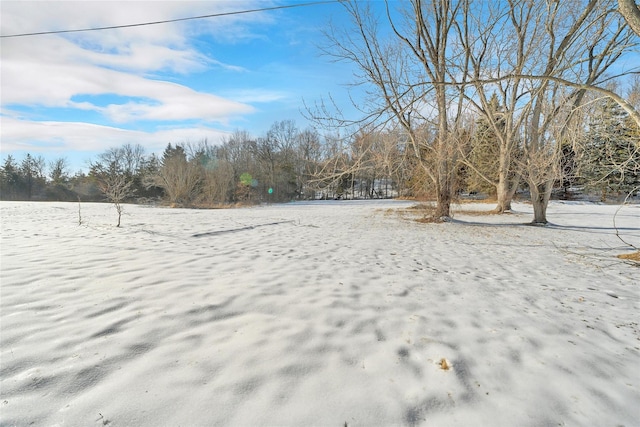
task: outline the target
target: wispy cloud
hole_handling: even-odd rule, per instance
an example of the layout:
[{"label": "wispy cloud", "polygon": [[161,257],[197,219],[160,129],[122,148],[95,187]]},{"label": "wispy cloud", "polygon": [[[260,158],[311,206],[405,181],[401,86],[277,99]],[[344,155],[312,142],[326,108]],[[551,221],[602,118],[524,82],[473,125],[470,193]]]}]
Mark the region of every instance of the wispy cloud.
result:
[{"label": "wispy cloud", "polygon": [[[6,116],[1,116],[0,121],[2,128],[2,149],[8,151],[24,151],[37,146],[40,152],[92,152],[102,150],[108,147],[117,147],[127,143],[135,143],[143,145],[150,152],[162,150],[169,142],[176,143],[191,141],[195,142],[205,138],[215,141],[227,134],[226,132],[204,126],[186,127],[178,127],[147,132],[81,122],[40,121],[22,120]],[[30,141],[29,145],[24,144],[25,139]]]},{"label": "wispy cloud", "polygon": [[256,88],[257,89],[245,89],[237,90],[229,94],[228,96],[238,102],[243,103],[269,103],[291,98],[293,95],[291,93],[280,90],[272,90]]}]

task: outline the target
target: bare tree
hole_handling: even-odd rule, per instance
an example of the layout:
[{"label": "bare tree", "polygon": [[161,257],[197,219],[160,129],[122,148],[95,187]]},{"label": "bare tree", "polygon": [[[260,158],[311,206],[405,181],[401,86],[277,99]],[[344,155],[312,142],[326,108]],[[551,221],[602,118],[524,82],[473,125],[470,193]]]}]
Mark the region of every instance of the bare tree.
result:
[{"label": "bare tree", "polygon": [[144,164],[145,160],[145,149],[139,144],[131,145],[133,144],[125,144],[119,149],[121,153],[120,158],[124,172],[132,176],[136,175],[140,171]]},{"label": "bare tree", "polygon": [[223,204],[232,199],[232,192],[234,188],[234,174],[232,165],[228,161],[217,159],[212,159],[203,165],[201,192],[199,200],[207,206]]},{"label": "bare tree", "polygon": [[109,201],[113,203],[117,212],[118,218],[116,226],[120,228],[121,222],[121,218],[123,210],[122,203],[125,199],[133,195],[131,189],[132,183],[131,181],[127,181],[125,176],[121,174],[113,175],[109,174],[102,179],[99,179],[98,184],[101,190],[109,200]]},{"label": "bare tree", "polygon": [[[122,202],[134,194],[132,187],[133,183],[130,177],[127,176],[117,162],[112,157],[112,161],[105,163],[96,162],[91,164],[91,175],[96,181],[98,186],[109,202],[113,203],[118,216],[116,227],[120,227],[121,223],[121,218],[123,211]],[[100,156],[103,161],[118,151],[111,150]]]},{"label": "bare tree", "polygon": [[[520,173],[524,173],[531,190],[535,223],[546,223],[546,207],[554,184],[559,177],[558,164],[562,147],[568,142],[571,129],[579,126],[577,112],[581,107],[586,91],[594,91],[614,99],[638,122],[640,116],[626,100],[600,85],[615,76],[605,74],[623,54],[637,46],[637,42],[622,20],[613,10],[614,0],[596,1],[532,2],[521,0],[511,0],[507,2],[481,3],[471,16],[478,17],[470,21],[472,31],[458,30],[461,45],[465,48],[471,64],[469,81],[475,90],[466,97],[493,127],[499,147],[499,171],[496,185],[498,197],[498,211],[505,211],[516,188]],[[500,110],[491,107],[487,91],[495,91],[500,99]],[[525,162],[516,162],[513,157],[521,143],[526,154]]]},{"label": "bare tree", "polygon": [[254,177],[261,189],[261,193],[265,194],[271,188],[272,192],[276,182],[276,173],[278,157],[278,149],[276,141],[267,137],[260,137],[251,141],[250,147],[250,151],[256,162],[257,169]]},{"label": "bare tree", "polygon": [[230,162],[219,157],[219,147],[210,145],[206,138],[195,144],[186,144],[186,151],[188,152],[189,162],[199,167],[200,182],[195,188],[199,193],[193,197],[198,204],[209,206],[222,204],[231,199],[234,182],[234,171]]},{"label": "bare tree", "polygon": [[320,191],[322,199],[337,197],[342,197],[344,188],[351,188],[352,175],[358,171],[358,159],[352,159],[347,150],[345,140],[337,133],[324,135],[324,141],[319,160],[314,166],[312,174],[312,178],[308,183],[310,189],[314,191]]},{"label": "bare tree", "polygon": [[[536,62],[531,61],[527,68],[528,75],[541,77],[528,79],[532,88],[527,111],[527,126],[524,140],[525,158],[525,175],[529,185],[534,212],[534,224],[546,224],[546,210],[553,186],[558,176],[556,172],[562,143],[572,126],[576,117],[573,113],[581,106],[586,88],[598,88],[597,84],[605,78],[605,72],[611,68],[624,52],[632,48],[636,43],[620,16],[612,12],[613,0],[604,1],[590,0],[588,2],[572,1],[548,3],[540,12],[539,35],[544,50]],[[575,82],[571,86],[565,82]]]},{"label": "bare tree", "polygon": [[197,162],[188,159],[183,147],[178,145],[174,148],[169,144],[165,151],[161,161],[161,165],[155,176],[151,177],[147,185],[155,185],[164,189],[171,205],[189,205],[194,201],[198,193],[198,187],[201,182],[201,170]]},{"label": "bare tree", "polygon": [[287,157],[292,155],[298,133],[299,132],[294,121],[291,120],[275,121],[267,133],[267,139],[273,142],[274,146]]},{"label": "bare tree", "polygon": [[[461,88],[466,100],[473,105],[483,118],[489,132],[495,137],[495,176],[477,167],[469,156],[463,154],[463,161],[475,174],[495,188],[497,200],[496,213],[510,212],[512,199],[518,187],[522,174],[515,158],[521,141],[522,129],[527,115],[518,113],[523,109],[522,98],[530,88],[520,76],[531,58],[537,56],[541,42],[533,37],[540,4],[515,0],[505,2],[477,2],[471,9],[465,26],[457,25],[458,39],[469,65],[466,69],[470,86]],[[487,85],[486,79],[491,76],[516,75]],[[478,154],[471,151],[466,151],[471,155]]]},{"label": "bare tree", "polygon": [[276,200],[287,200],[295,197],[297,189],[297,178],[295,172],[296,169],[295,164],[296,159],[295,152],[295,147],[299,131],[292,120],[275,121],[269,130],[263,143],[267,146],[270,153],[268,160],[269,164],[270,177],[273,195]]},{"label": "bare tree", "polygon": [[[458,150],[454,148],[458,138],[455,124],[460,117],[461,104],[458,90],[452,85],[450,63],[461,60],[458,53],[452,44],[456,20],[464,19],[468,10],[468,0],[413,0],[400,4],[400,10],[393,10],[387,2],[387,25],[394,39],[386,39],[370,4],[347,1],[342,3],[351,19],[352,27],[343,31],[332,27],[326,34],[328,42],[325,52],[337,60],[347,61],[355,65],[359,71],[357,84],[366,84],[370,89],[365,106],[359,105],[365,118],[358,123],[363,127],[373,124],[383,127],[393,121],[401,127],[420,164],[433,183],[436,196],[436,217],[444,219],[450,215],[450,206],[453,195],[454,176],[457,165]],[[314,118],[321,119],[328,117],[322,107],[311,113]]]},{"label": "bare tree", "polygon": [[297,182],[297,192],[300,197],[311,198],[315,195],[310,183],[313,179],[322,158],[322,145],[320,140],[320,136],[316,130],[312,129],[306,129],[297,134],[296,141],[295,153],[296,158],[295,162]]}]

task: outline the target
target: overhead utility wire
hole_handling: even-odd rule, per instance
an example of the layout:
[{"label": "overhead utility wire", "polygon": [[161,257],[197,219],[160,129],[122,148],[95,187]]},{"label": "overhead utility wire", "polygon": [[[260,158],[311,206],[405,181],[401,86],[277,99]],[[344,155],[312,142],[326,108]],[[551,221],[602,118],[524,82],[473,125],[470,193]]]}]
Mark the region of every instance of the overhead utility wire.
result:
[{"label": "overhead utility wire", "polygon": [[324,1],[319,1],[289,5],[285,5],[263,8],[229,12],[225,12],[213,14],[182,18],[132,24],[90,28],[80,29],[63,30],[49,31],[26,33],[6,35],[0,35],[0,38],[12,38],[32,36],[80,32],[97,31],[115,29],[136,27],[154,25],[193,20],[202,19],[225,16],[244,14],[276,10],[293,8],[333,3],[337,3],[341,0],[328,0]]}]

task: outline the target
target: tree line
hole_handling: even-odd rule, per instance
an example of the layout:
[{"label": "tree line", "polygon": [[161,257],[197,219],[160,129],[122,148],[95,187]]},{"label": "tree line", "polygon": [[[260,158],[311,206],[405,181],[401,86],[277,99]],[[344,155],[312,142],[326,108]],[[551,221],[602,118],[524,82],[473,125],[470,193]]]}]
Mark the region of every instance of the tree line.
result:
[{"label": "tree line", "polygon": [[640,40],[616,9],[616,0],[529,1],[413,0],[405,2],[386,2],[386,11],[377,16],[371,2],[341,1],[352,22],[349,27],[327,27],[324,52],[335,59],[355,65],[355,84],[366,90],[366,97],[355,104],[363,117],[348,120],[323,100],[305,109],[315,128],[299,130],[290,119],[275,123],[265,134],[257,138],[239,130],[215,146],[206,142],[169,144],[161,155],[146,155],[143,148],[134,144],[110,149],[91,162],[90,173],[67,177],[52,165],[47,177],[43,160],[29,155],[19,163],[9,156],[2,167],[2,199],[30,199],[55,196],[116,199],[122,201],[162,198],[172,205],[195,206],[318,198],[422,196],[435,200],[435,220],[448,218],[451,203],[461,191],[486,192],[496,197],[496,212],[508,212],[517,193],[527,191],[533,206],[535,223],[546,224],[546,208],[553,193],[569,198],[577,189],[598,193],[602,200],[621,194],[638,192],[640,128],[640,71],[619,62],[628,54],[637,53]]},{"label": "tree line", "polygon": [[[172,206],[209,207],[239,203],[244,204],[314,199],[410,197],[435,200],[437,189],[421,163],[428,157],[428,153],[414,153],[401,127],[383,129],[357,128],[344,139],[332,133],[322,135],[314,128],[298,129],[292,120],[276,121],[266,134],[257,138],[239,129],[215,146],[205,141],[169,144],[161,154],[147,153],[140,144],[128,144],[108,149],[89,162],[89,172],[72,174],[64,157],[47,163],[42,157],[28,154],[19,162],[9,155],[0,168],[0,198],[4,200],[35,200],[135,202],[141,203],[162,201]],[[557,198],[571,198],[587,192],[605,200],[636,191],[640,185],[640,129],[620,106],[608,99],[594,97],[582,112],[583,127],[577,143],[566,143],[559,152],[553,187]],[[468,118],[460,134],[465,136],[455,146],[457,159],[452,188],[454,193],[481,193],[498,199],[498,212],[511,206],[501,206],[498,195],[501,188],[500,133],[506,125],[503,107],[494,93],[487,104],[490,110]],[[526,166],[525,146],[515,143],[508,159],[513,163],[506,178],[511,199],[517,191],[530,191],[524,176]],[[629,91],[629,99],[636,104],[640,101],[640,78]]]},{"label": "tree line", "polygon": [[[66,159],[60,158],[48,163],[41,157],[28,154],[19,162],[9,154],[0,167],[0,199],[5,200],[41,200],[135,202],[163,201],[172,206],[207,207],[237,203],[246,204],[324,198],[378,198],[395,196],[403,192],[401,177],[392,176],[390,169],[375,153],[377,148],[363,143],[364,138],[348,143],[335,136],[321,136],[314,128],[299,130],[292,120],[276,121],[263,136],[255,137],[242,129],[232,133],[217,145],[206,141],[169,143],[161,154],[147,153],[140,144],[126,144],[108,149],[89,162],[88,171],[71,174]],[[371,157],[366,162],[364,156]]]}]

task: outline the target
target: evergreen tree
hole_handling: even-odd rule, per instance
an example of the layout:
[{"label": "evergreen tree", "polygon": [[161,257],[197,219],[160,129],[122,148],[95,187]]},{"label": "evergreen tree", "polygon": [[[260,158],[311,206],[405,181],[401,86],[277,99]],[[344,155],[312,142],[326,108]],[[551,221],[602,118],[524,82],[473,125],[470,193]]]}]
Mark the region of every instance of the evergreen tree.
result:
[{"label": "evergreen tree", "polygon": [[634,190],[640,185],[640,130],[625,111],[614,102],[608,99],[603,102],[592,117],[585,139],[583,147],[584,151],[580,164],[581,175],[586,180],[587,188],[600,193],[603,202],[611,195],[622,195]]},{"label": "evergreen tree", "polygon": [[161,159],[153,152],[149,157],[145,159],[142,165],[140,175],[141,175],[142,187],[139,194],[143,197],[152,198],[160,198],[164,196],[164,189],[156,184],[156,178],[161,166]]},{"label": "evergreen tree", "polygon": [[186,161],[186,154],[184,148],[180,145],[176,145],[174,148],[169,142],[163,153],[161,161],[161,164],[164,165],[172,159],[178,159]]},{"label": "evergreen tree", "polygon": [[20,185],[20,175],[17,163],[11,155],[8,155],[4,163],[0,169],[0,199],[5,200],[13,200],[17,199]]},{"label": "evergreen tree", "polygon": [[62,185],[66,183],[69,179],[67,171],[67,160],[62,157],[50,162],[49,169],[50,169],[49,176],[51,182],[55,185]]},{"label": "evergreen tree", "polygon": [[[481,192],[496,195],[496,182],[498,181],[500,150],[500,145],[494,127],[485,114],[476,122],[477,127],[471,142],[471,147],[468,156],[471,171],[468,172],[467,183],[467,190]],[[504,126],[499,101],[495,93],[490,97],[489,107],[497,121],[496,126],[499,128]]]},{"label": "evergreen tree", "polygon": [[23,160],[20,167],[23,180],[23,189],[26,193],[27,200],[30,200],[32,196],[33,185],[34,179],[34,164],[32,156],[28,153]]}]

